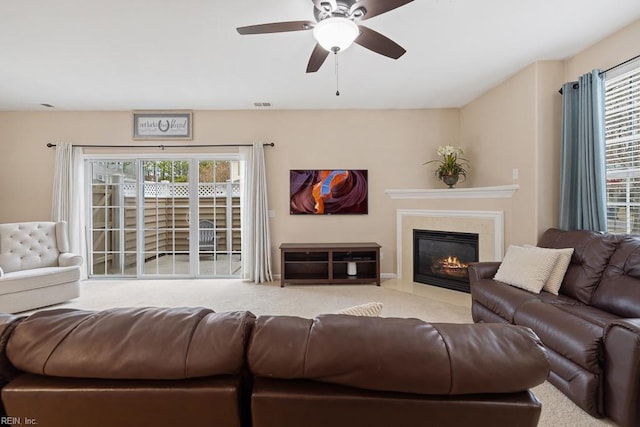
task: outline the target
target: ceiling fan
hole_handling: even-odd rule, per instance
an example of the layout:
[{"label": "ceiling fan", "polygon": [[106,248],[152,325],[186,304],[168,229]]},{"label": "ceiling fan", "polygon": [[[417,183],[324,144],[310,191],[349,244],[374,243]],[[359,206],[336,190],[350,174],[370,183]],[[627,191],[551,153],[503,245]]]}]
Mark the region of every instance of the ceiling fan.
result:
[{"label": "ceiling fan", "polygon": [[313,10],[315,21],[290,21],[238,27],[237,31],[243,35],[286,32],[312,30],[317,41],[308,63],[306,73],[318,72],[330,52],[337,53],[347,48],[354,42],[372,51],[396,60],[406,52],[404,48],[385,36],[359,23],[360,22],[387,12],[409,3],[414,0],[312,0],[314,6]]}]

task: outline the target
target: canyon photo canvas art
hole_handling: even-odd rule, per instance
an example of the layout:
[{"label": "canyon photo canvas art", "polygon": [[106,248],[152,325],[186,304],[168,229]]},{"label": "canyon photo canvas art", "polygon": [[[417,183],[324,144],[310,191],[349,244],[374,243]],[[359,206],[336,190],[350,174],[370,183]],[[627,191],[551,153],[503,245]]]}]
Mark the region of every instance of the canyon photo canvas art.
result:
[{"label": "canyon photo canvas art", "polygon": [[290,170],[290,214],[328,215],[333,214],[368,214],[368,174],[366,170],[334,169],[332,170]]}]

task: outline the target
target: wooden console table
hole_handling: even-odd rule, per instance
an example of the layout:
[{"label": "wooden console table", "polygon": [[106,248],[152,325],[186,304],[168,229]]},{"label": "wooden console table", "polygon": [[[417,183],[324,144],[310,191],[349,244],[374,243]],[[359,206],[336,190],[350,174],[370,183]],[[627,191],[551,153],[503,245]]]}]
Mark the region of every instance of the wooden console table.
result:
[{"label": "wooden console table", "polygon": [[368,243],[284,243],[280,245],[281,255],[281,287],[284,287],[285,283],[296,284],[356,284],[375,283],[380,287],[380,244],[370,242]]}]

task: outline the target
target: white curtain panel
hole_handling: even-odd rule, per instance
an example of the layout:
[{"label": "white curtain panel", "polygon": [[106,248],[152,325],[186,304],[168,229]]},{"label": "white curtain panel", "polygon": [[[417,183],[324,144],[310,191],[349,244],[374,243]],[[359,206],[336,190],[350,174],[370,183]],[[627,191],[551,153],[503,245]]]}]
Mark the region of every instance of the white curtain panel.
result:
[{"label": "white curtain panel", "polygon": [[240,147],[240,152],[243,170],[242,183],[242,213],[241,217],[242,231],[242,261],[243,279],[257,283],[261,283],[273,280],[271,262],[271,248],[268,211],[266,173],[263,143],[254,143],[253,146]]},{"label": "white curtain panel", "polygon": [[73,189],[73,145],[65,143],[58,143],[56,147],[56,156],[53,186],[52,211],[51,219],[56,222],[61,221],[65,221],[69,222]]},{"label": "white curtain panel", "polygon": [[51,220],[56,221],[66,221],[68,225],[70,248],[71,252],[82,255],[85,261],[82,265],[81,269],[82,279],[87,278],[87,269],[86,264],[87,256],[86,237],[84,233],[85,226],[84,215],[84,165],[82,148],[66,143],[58,143],[56,147],[56,158],[54,175]]}]

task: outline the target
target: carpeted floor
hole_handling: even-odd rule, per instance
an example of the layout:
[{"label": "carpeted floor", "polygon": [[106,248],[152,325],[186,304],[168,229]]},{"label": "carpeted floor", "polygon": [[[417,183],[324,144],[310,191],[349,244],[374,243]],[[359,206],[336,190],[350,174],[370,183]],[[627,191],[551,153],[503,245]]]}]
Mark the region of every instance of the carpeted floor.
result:
[{"label": "carpeted floor", "polygon": [[[412,317],[431,322],[472,323],[470,311],[471,301],[468,294],[415,283],[403,283],[393,280],[383,281],[381,288],[370,285],[292,286],[280,287],[278,282],[258,285],[236,280],[91,280],[82,284],[82,295],[79,299],[50,308],[69,307],[94,310],[122,306],[203,306],[217,311],[248,310],[256,314],[274,314],[310,317],[324,313],[331,313],[351,306],[368,302],[380,302],[384,304],[382,317]],[[533,390],[543,406],[540,426],[558,427],[579,426],[603,426],[614,425],[611,421],[592,418],[575,405],[549,383],[544,383]]]}]

